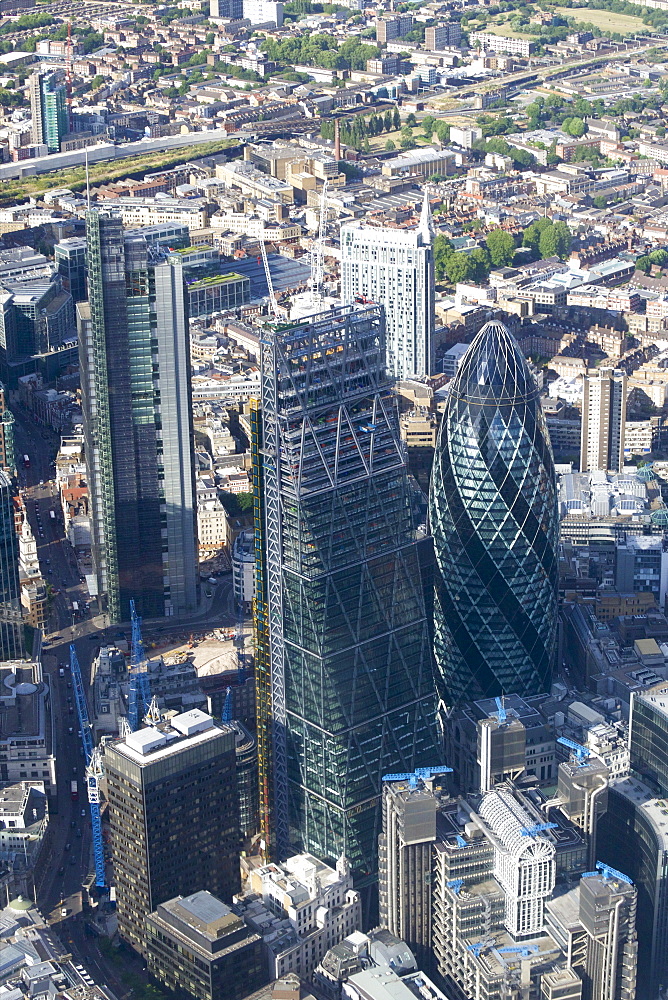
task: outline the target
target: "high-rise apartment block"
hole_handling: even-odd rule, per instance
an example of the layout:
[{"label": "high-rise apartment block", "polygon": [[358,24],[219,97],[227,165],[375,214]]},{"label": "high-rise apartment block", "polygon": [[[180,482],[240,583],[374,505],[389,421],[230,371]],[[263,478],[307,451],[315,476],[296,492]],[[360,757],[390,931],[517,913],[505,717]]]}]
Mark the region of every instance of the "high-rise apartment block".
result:
[{"label": "high-rise apartment block", "polygon": [[461,25],[456,21],[425,28],[425,48],[429,50],[436,51],[444,49],[451,46],[458,46],[461,41]]},{"label": "high-rise apartment block", "polygon": [[235,732],[230,726],[216,725],[211,717],[196,709],[173,717],[170,722],[144,728],[105,747],[105,766],[117,899],[119,932],[134,948],[143,952],[146,938],[145,917],[162,903],[206,889],[227,902],[239,887],[238,851],[240,846],[235,768]]},{"label": "high-rise apartment block", "polygon": [[93,558],[98,587],[112,621],[128,620],[130,598],[144,617],[185,614],[195,609],[198,600],[196,526],[187,299],[181,267],[175,255],[166,261],[141,238],[125,238],[120,218],[94,211],[87,212],[88,304],[78,305],[79,346],[87,469],[92,511]]},{"label": "high-rise apartment block", "polygon": [[37,145],[46,145],[49,153],[59,153],[62,139],[69,131],[65,84],[60,82],[56,73],[33,73],[29,79],[29,87],[32,121],[32,142]]},{"label": "high-rise apartment block", "polygon": [[257,569],[256,622],[258,717],[263,833],[269,833],[279,854],[290,840],[322,859],[335,859],[345,852],[356,875],[374,878],[382,775],[429,764],[435,761],[434,703],[429,634],[406,462],[400,437],[396,404],[385,368],[385,330],[381,306],[344,306],[291,324],[266,328],[261,341],[262,410],[260,427],[256,408],[252,438],[259,564]]},{"label": "high-rise apartment block", "polygon": [[244,14],[243,12],[244,0],[212,0],[210,8],[210,16],[213,18],[227,18],[235,20],[243,18]]},{"label": "high-rise apartment block", "polygon": [[456,704],[505,693],[534,694],[549,690],[556,637],[558,508],[554,465],[537,386],[516,341],[504,325],[492,320],[479,331],[453,380],[441,425],[432,473],[430,513],[436,560],[436,575],[434,600],[436,676],[442,720]]},{"label": "high-rise apartment block", "polygon": [[412,14],[400,14],[395,16],[379,19],[376,22],[376,39],[379,44],[384,44],[398,38],[405,37],[412,29],[414,20]]},{"label": "high-rise apartment block", "polygon": [[433,232],[428,198],[426,193],[419,226],[413,230],[374,228],[355,222],[341,228],[341,266],[342,300],[348,304],[361,299],[381,304],[385,307],[387,367],[390,374],[400,379],[418,375],[432,374],[434,342],[434,295]]},{"label": "high-rise apartment block", "polygon": [[25,654],[22,614],[20,596],[19,565],[19,545],[16,525],[12,483],[6,472],[0,470],[0,661],[21,659]]},{"label": "high-rise apartment block", "polygon": [[580,471],[608,471],[621,472],[624,464],[624,440],[626,417],[627,387],[627,376],[625,372],[609,369],[600,369],[595,375],[584,376],[584,391],[582,409],[581,450]]}]

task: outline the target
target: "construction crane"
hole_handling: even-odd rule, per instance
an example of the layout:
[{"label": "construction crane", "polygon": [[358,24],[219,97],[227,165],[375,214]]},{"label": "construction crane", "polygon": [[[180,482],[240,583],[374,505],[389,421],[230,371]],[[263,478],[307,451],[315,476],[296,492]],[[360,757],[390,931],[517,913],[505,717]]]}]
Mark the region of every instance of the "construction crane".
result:
[{"label": "construction crane", "polygon": [[507,946],[500,948],[496,948],[493,950],[500,955],[511,954],[517,954],[523,958],[527,958],[541,951],[538,945],[528,944],[520,944],[513,946]]},{"label": "construction crane", "polygon": [[382,776],[381,782],[408,781],[411,788],[416,788],[420,780],[427,780],[436,775],[448,773],[452,773],[452,769],[443,765],[438,766],[418,768],[412,773],[405,773],[387,774]]},{"label": "construction crane", "polygon": [[565,737],[558,737],[557,742],[571,750],[572,754],[575,759],[578,766],[584,765],[589,757],[593,756],[593,752],[589,748],[585,747],[578,743]]},{"label": "construction crane", "polygon": [[507,720],[507,713],[504,704],[503,698],[497,697],[496,696],[495,700],[497,708],[497,715],[498,721],[500,725],[504,725]]},{"label": "construction crane", "polygon": [[633,881],[630,877],[606,864],[597,860],[596,865],[597,871],[586,872],[582,874],[581,878],[599,876],[605,880],[618,879],[630,885],[634,885]]},{"label": "construction crane", "polygon": [[151,699],[147,665],[141,633],[141,619],[137,613],[134,600],[130,600],[132,638],[131,639],[131,657],[128,714],[128,723],[132,732],[137,730],[140,717],[140,703],[142,716],[149,706]]},{"label": "construction crane", "polygon": [[232,711],[232,689],[228,686],[226,690],[226,696],[222,713],[221,720],[224,723],[231,723],[233,714]]},{"label": "construction crane", "polygon": [[311,271],[310,280],[311,304],[316,309],[322,305],[324,276],[324,245],[327,217],[327,195],[328,181],[326,178],[321,189],[319,223],[317,236],[312,243],[311,254]]},{"label": "construction crane", "polygon": [[458,896],[464,884],[464,880],[460,878],[457,879],[454,879],[447,882],[447,887],[453,890],[454,894]]},{"label": "construction crane", "polygon": [[268,290],[270,306],[274,318],[278,318],[278,306],[274,291],[273,284],[270,272],[266,250],[264,235],[260,236],[260,245],[262,258]]},{"label": "construction crane", "polygon": [[558,824],[551,822],[547,822],[543,823],[538,823],[528,827],[521,828],[521,835],[524,837],[532,837],[544,831],[557,828]]},{"label": "construction crane", "polygon": [[96,885],[100,888],[106,888],[106,878],[99,798],[99,782],[102,775],[101,751],[93,746],[87,703],[79,664],[75,646],[70,644],[70,664],[73,688],[85,760],[86,783],[91,822],[95,867]]},{"label": "construction crane", "polygon": [[459,848],[463,848],[468,846],[467,842],[462,836],[458,835],[456,837],[456,846]]}]

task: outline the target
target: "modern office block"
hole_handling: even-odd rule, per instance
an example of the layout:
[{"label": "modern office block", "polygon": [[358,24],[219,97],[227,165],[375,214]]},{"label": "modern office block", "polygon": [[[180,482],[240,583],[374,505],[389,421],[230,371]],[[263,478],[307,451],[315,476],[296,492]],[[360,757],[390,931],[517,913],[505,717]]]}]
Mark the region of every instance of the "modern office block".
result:
[{"label": "modern office block", "polygon": [[666,830],[665,800],[654,797],[653,791],[643,782],[632,776],[611,779],[608,791],[608,808],[597,824],[597,851],[599,859],[621,870],[632,879],[637,889],[636,927],[638,938],[637,973],[637,995],[640,1000],[655,1000],[660,996],[659,985],[667,983],[668,967],[668,837]]},{"label": "modern office block", "polygon": [[434,700],[429,635],[412,510],[412,496],[398,425],[396,406],[385,370],[383,309],[369,305],[355,309],[347,305],[291,324],[265,328],[261,344],[262,413],[260,430],[255,416],[253,443],[258,561],[256,604],[256,659],[258,675],[258,736],[261,756],[270,757],[271,767],[261,760],[263,834],[280,856],[289,841],[324,859],[337,859],[344,851],[358,877],[372,879],[376,873],[382,775],[433,763],[437,756],[434,728]]},{"label": "modern office block", "polygon": [[662,797],[668,796],[668,684],[661,682],[643,691],[633,692],[631,696],[629,745],[631,767],[656,794]]},{"label": "modern office block", "polygon": [[428,197],[426,193],[419,226],[413,230],[378,228],[352,223],[341,227],[341,282],[343,303],[352,303],[358,299],[375,302],[385,307],[387,364],[389,373],[400,379],[433,373],[434,329],[435,317],[434,306],[433,232]]},{"label": "modern office block", "polygon": [[434,601],[436,676],[442,718],[455,705],[483,697],[514,693],[529,695],[549,690],[557,625],[557,561],[558,517],[556,479],[553,460],[535,381],[514,338],[503,324],[492,320],[479,331],[453,382],[441,425],[432,474],[430,514],[436,561],[436,576]]},{"label": "modern office block", "polygon": [[621,472],[624,464],[624,438],[626,418],[627,376],[625,372],[600,368],[596,375],[584,376],[584,390],[582,410],[581,452],[580,471],[608,471]]},{"label": "modern office block", "polygon": [[240,917],[208,891],[200,891],[184,898],[180,896],[159,905],[146,919],[146,950],[148,971],[173,992],[190,994],[200,1000],[241,1000],[264,985],[267,979],[260,935],[248,929]]},{"label": "modern office block", "polygon": [[637,891],[635,887],[622,879],[604,874],[587,874],[579,882],[579,919],[587,935],[587,953],[583,971],[584,988],[582,995],[583,1000],[632,1000],[636,995],[637,959],[636,913],[637,907]]},{"label": "modern office block", "polygon": [[87,298],[86,281],[86,239],[77,237],[71,237],[62,240],[54,245],[54,255],[63,286],[71,295],[75,303],[83,301]]},{"label": "modern office block", "polygon": [[383,831],[379,839],[380,924],[407,944],[415,955],[421,967],[428,961],[431,947],[431,879],[433,846],[436,839],[437,801],[430,788],[404,780],[388,783],[384,786],[382,804]]},{"label": "modern office block", "polygon": [[142,238],[126,239],[119,218],[92,210],[87,213],[87,237],[89,312],[79,307],[79,345],[87,468],[92,510],[93,557],[99,592],[112,621],[128,620],[130,598],[144,617],[184,614],[196,609],[198,589],[192,417],[190,402],[190,366],[186,295],[180,262],[157,257]]},{"label": "modern office block", "polygon": [[29,87],[32,121],[32,144],[46,144],[49,153],[59,152],[62,138],[69,132],[65,85],[59,82],[57,73],[33,73],[29,79]]},{"label": "modern office block", "polygon": [[21,659],[25,654],[22,613],[20,599],[19,566],[19,546],[16,528],[12,483],[6,472],[0,470],[0,661]]},{"label": "modern office block", "polygon": [[145,915],[178,895],[188,895],[206,889],[228,902],[239,887],[238,851],[240,846],[235,758],[235,732],[230,726],[216,725],[211,717],[198,710],[191,710],[156,726],[149,726],[105,747],[105,764],[120,935],[137,950],[145,951]]}]

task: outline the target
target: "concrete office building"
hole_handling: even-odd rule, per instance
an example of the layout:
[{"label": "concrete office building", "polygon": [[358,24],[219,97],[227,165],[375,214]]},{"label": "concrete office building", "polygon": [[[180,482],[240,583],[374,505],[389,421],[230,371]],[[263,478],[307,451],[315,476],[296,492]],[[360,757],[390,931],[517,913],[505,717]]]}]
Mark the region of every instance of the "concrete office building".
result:
[{"label": "concrete office building", "polygon": [[99,594],[112,622],[128,620],[130,598],[144,618],[184,614],[196,609],[199,593],[194,472],[194,439],[190,393],[190,365],[187,301],[181,265],[177,259],[157,259],[143,238],[126,238],[119,217],[92,210],[87,213],[88,303],[78,305],[79,345],[87,474],[91,503],[94,570]]},{"label": "concrete office building", "polygon": [[196,709],[171,718],[171,722],[147,727],[106,746],[105,764],[116,888],[119,934],[142,954],[146,949],[145,916],[177,895],[188,895],[206,889],[227,901],[239,887],[238,854],[240,845],[235,767],[235,732],[230,726],[216,725],[211,717]]},{"label": "concrete office building", "polygon": [[451,46],[459,46],[461,39],[461,25],[456,20],[448,23],[425,28],[425,48],[434,51],[438,51]]},{"label": "concrete office building", "polygon": [[407,781],[385,783],[382,802],[383,832],[379,838],[380,923],[408,945],[422,967],[428,961],[431,945],[431,878],[433,845],[436,839],[437,801],[430,788]]},{"label": "concrete office building", "polygon": [[249,930],[239,916],[208,891],[200,891],[186,897],[179,896],[159,905],[146,919],[146,956],[149,973],[169,989],[179,994],[187,993],[199,1000],[241,1000],[265,984],[266,978],[260,935]]},{"label": "concrete office building", "polygon": [[350,304],[360,297],[385,306],[387,369],[390,374],[400,379],[418,375],[429,375],[433,373],[434,327],[434,293],[433,230],[428,197],[426,192],[420,222],[415,230],[374,228],[356,223],[345,224],[341,229],[341,274],[342,302]]},{"label": "concrete office building", "polygon": [[599,369],[596,375],[588,375],[583,378],[584,388],[582,411],[581,449],[580,468],[582,472],[593,471],[606,471],[621,472],[624,464],[624,445],[627,393],[627,373],[609,369]]}]

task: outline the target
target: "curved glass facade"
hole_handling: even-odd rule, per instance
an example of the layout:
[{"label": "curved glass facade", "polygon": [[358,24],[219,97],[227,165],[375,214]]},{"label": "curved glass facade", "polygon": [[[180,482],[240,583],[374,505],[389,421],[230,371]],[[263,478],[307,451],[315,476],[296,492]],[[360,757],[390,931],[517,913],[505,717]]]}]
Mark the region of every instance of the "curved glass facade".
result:
[{"label": "curved glass facade", "polygon": [[536,385],[516,341],[502,323],[488,322],[475,338],[454,379],[442,422],[434,461],[430,497],[430,514],[436,560],[435,593],[435,653],[441,714],[463,701],[510,693],[535,694],[549,689],[557,619],[557,562],[558,518],[556,480],[551,449]]}]

